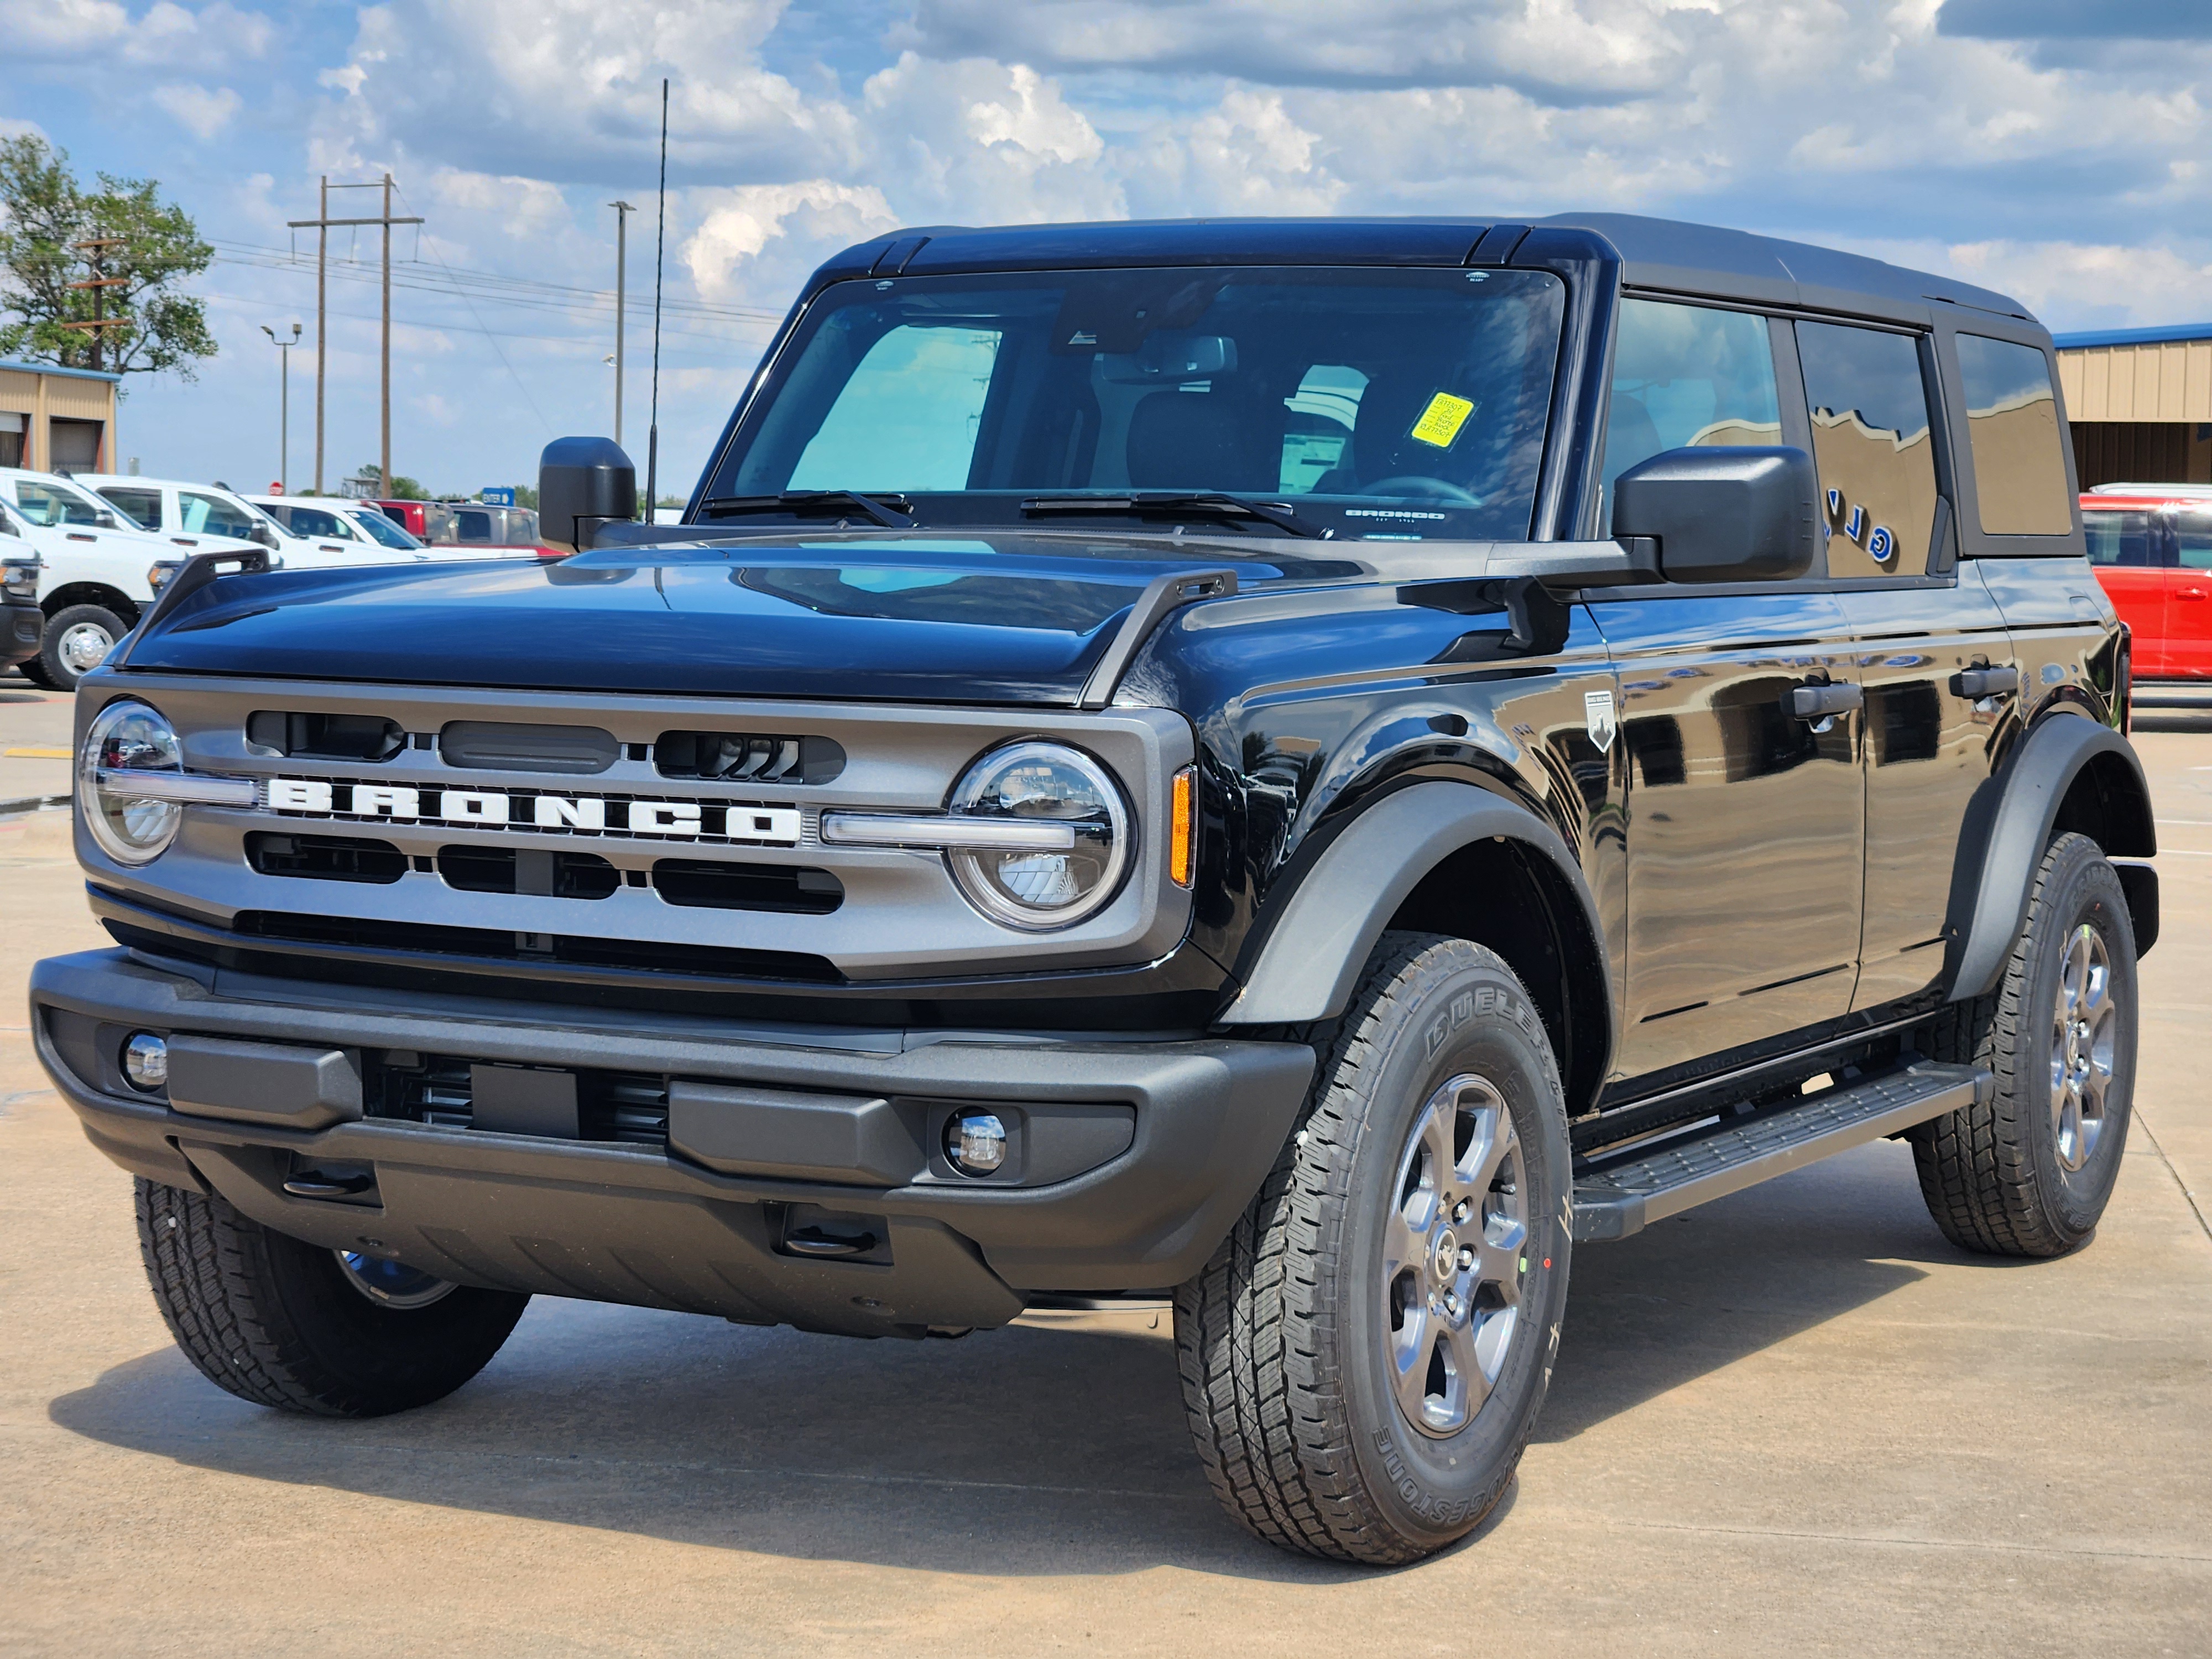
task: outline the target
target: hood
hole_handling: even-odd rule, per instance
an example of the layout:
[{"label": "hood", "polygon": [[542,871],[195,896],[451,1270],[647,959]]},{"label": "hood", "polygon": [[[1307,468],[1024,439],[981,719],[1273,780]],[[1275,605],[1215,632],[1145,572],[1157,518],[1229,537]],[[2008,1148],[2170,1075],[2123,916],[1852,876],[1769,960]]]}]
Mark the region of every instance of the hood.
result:
[{"label": "hood", "polygon": [[1133,544],[999,534],[985,537],[750,538],[738,543],[601,550],[552,565],[516,561],[291,572],[224,578],[191,594],[130,646],[126,668],[299,679],[568,690],[991,703],[1072,704],[1121,618],[1149,580],[1174,571],[1233,562],[1243,587],[1285,575],[1284,564],[1224,556],[1217,544],[1178,550],[1157,538]]}]

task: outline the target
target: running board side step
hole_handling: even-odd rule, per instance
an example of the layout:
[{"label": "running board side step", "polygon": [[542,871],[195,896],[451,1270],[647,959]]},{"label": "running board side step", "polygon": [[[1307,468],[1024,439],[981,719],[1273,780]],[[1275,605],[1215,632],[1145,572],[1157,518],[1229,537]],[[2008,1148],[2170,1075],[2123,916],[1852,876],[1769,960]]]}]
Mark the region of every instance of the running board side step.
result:
[{"label": "running board side step", "polygon": [[1626,1238],[1652,1223],[1954,1110],[1989,1100],[1995,1085],[1989,1072],[1968,1066],[1920,1060],[1904,1069],[1835,1089],[1794,1105],[1694,1136],[1674,1137],[1641,1158],[1631,1156],[1577,1176],[1573,1235],[1577,1243]]}]

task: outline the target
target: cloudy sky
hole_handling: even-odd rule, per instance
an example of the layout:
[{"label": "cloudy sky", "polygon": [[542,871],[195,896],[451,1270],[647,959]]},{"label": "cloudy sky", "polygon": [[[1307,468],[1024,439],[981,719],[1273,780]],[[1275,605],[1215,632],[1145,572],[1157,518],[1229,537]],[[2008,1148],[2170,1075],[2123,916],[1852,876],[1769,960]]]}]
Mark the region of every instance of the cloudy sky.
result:
[{"label": "cloudy sky", "polygon": [[[396,0],[386,4],[0,0],[0,131],[38,130],[90,169],[158,178],[222,253],[202,281],[222,349],[198,380],[134,385],[123,415],[123,450],[152,472],[264,483],[276,475],[277,362],[258,325],[313,325],[313,239],[285,226],[313,213],[316,184],[397,176],[403,211],[428,222],[397,237],[394,467],[442,489],[530,478],[547,437],[611,429],[614,216],[606,202],[631,201],[630,395],[624,437],[642,464],[659,80],[672,79],[662,477],[685,489],[782,307],[823,253],[899,224],[1211,214],[1514,214],[1605,208],[1686,217],[1832,244],[1966,276],[2021,296],[2057,329],[2212,319],[2212,7],[2201,0]],[[375,233],[336,233],[330,340],[330,480],[377,454]],[[312,352],[295,353],[291,465],[297,489],[312,467]],[[374,191],[333,198],[371,212]]]}]

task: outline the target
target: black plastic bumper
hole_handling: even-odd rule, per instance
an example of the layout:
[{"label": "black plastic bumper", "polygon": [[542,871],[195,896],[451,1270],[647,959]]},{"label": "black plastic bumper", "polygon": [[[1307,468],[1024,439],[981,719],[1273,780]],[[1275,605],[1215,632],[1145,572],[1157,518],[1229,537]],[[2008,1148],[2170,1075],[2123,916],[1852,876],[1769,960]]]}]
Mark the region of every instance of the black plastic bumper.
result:
[{"label": "black plastic bumper", "polygon": [[[461,1282],[872,1334],[1004,1323],[1032,1297],[1159,1290],[1194,1275],[1259,1186],[1291,1127],[1315,1066],[1309,1047],[1282,1042],[748,1027],[671,1015],[413,996],[400,992],[161,969],[113,949],[42,961],[31,979],[32,1021],[40,1056],[97,1147],[125,1169],[172,1185],[210,1187],[262,1224],[320,1244],[378,1252]],[[476,1080],[546,1085],[556,1105],[616,1079],[635,1097],[659,1079],[665,1142],[653,1145],[632,1113],[623,1140],[589,1139],[593,1118],[552,1112],[553,1132],[459,1127],[387,1115],[429,1055]],[[951,1110],[984,1105],[1007,1121],[1014,1153],[996,1176],[971,1182],[945,1164],[939,1138]],[[118,1070],[122,1043],[140,1030],[184,1038],[174,1103],[135,1091]],[[824,1232],[872,1245],[836,1260],[807,1253]],[[327,1176],[328,1196],[301,1196]]]},{"label": "black plastic bumper", "polygon": [[0,597],[0,668],[6,668],[36,656],[42,639],[44,617],[37,604],[29,601],[17,602]]}]

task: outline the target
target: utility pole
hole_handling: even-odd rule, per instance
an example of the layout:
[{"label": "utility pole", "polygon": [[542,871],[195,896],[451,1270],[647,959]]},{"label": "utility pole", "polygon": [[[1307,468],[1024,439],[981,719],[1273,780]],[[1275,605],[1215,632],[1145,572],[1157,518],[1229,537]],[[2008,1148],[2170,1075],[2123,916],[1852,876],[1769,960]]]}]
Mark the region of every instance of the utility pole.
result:
[{"label": "utility pole", "polygon": [[279,349],[281,386],[280,401],[280,467],[279,494],[289,495],[289,350],[298,342],[302,326],[295,321],[289,340],[283,339],[268,325],[260,325],[263,331]]},{"label": "utility pole", "polygon": [[[317,228],[322,234],[322,245],[326,247],[328,228],[348,226],[380,226],[383,230],[382,264],[380,445],[380,488],[389,493],[392,473],[391,440],[391,271],[392,228],[397,225],[423,223],[421,216],[394,216],[391,210],[394,178],[386,172],[378,182],[332,186],[324,179],[323,210],[314,221],[288,222],[290,228]],[[327,193],[331,189],[380,189],[383,191],[381,213],[376,216],[331,218],[327,212]],[[317,489],[320,490],[321,416],[321,337],[319,325],[318,450]],[[319,317],[323,283],[321,257],[319,253]]]},{"label": "utility pole", "polygon": [[624,372],[624,343],[626,309],[626,222],[628,214],[637,210],[627,202],[619,200],[609,204],[617,213],[617,310],[614,362],[616,367],[613,434],[616,444],[621,446],[623,433]]},{"label": "utility pole", "polygon": [[319,498],[323,493],[325,420],[325,388],[326,368],[326,289],[327,228],[329,182],[326,175],[322,176],[320,185],[317,279],[317,315],[314,493]]},{"label": "utility pole", "polygon": [[70,290],[91,291],[94,313],[92,320],[68,322],[62,326],[89,335],[92,370],[103,370],[104,329],[110,327],[127,327],[129,318],[106,318],[103,303],[107,289],[127,286],[127,278],[106,276],[103,269],[106,249],[125,246],[125,238],[100,237],[72,243],[72,250],[85,254],[91,274],[89,279],[69,283]]}]

